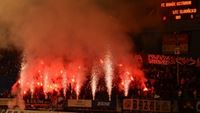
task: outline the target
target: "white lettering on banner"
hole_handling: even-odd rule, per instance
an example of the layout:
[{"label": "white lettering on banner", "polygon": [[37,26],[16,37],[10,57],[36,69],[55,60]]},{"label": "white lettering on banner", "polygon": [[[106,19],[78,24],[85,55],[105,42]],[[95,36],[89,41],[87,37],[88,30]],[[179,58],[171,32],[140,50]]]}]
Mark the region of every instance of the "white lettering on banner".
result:
[{"label": "white lettering on banner", "polygon": [[90,100],[79,100],[71,99],[69,100],[68,101],[68,107],[86,107],[91,108],[92,106],[92,101]]},{"label": "white lettering on banner", "polygon": [[151,64],[163,64],[164,65],[175,64],[175,59],[173,57],[161,55],[148,55],[148,62]]},{"label": "white lettering on banner", "polygon": [[196,64],[196,60],[195,60],[191,58],[183,58],[179,57],[177,60],[178,63],[183,65],[186,64],[191,65],[195,65]]},{"label": "white lettering on banner", "polygon": [[200,112],[200,101],[198,101],[196,105],[196,111],[199,112]]},{"label": "white lettering on banner", "polygon": [[110,106],[110,102],[99,102],[98,101],[97,106],[108,106],[109,107]]}]

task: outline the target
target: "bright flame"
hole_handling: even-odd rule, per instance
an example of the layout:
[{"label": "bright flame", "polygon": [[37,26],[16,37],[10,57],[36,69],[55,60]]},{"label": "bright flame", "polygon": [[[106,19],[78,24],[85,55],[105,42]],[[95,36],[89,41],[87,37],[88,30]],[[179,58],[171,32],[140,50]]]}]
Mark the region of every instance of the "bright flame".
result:
[{"label": "bright flame", "polygon": [[148,91],[148,88],[146,87],[142,90],[144,91]]},{"label": "bright flame", "polygon": [[74,77],[73,79],[72,77],[72,83],[76,82],[75,81]]},{"label": "bright flame", "polygon": [[134,79],[131,75],[131,81],[134,81]]}]

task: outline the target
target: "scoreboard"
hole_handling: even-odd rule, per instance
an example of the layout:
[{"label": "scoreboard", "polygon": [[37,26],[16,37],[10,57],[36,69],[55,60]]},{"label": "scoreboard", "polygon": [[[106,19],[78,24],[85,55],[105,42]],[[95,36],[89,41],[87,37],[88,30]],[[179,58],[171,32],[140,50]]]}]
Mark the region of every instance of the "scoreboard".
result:
[{"label": "scoreboard", "polygon": [[183,20],[192,20],[196,18],[198,11],[198,1],[200,0],[161,0],[160,6],[161,10],[162,17],[163,21],[172,21],[176,20],[174,21]]}]

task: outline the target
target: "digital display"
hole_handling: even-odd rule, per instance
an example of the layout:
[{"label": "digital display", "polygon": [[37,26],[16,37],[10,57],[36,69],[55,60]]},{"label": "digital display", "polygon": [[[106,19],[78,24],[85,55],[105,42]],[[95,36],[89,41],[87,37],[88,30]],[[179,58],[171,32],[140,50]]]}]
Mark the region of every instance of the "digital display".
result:
[{"label": "digital display", "polygon": [[189,42],[189,35],[184,33],[180,33],[182,34],[167,34],[163,36],[162,41],[162,52],[165,54],[177,54],[175,53],[183,54],[187,54],[188,52],[189,44],[188,46]]},{"label": "digital display", "polygon": [[199,0],[162,0],[160,5],[161,9],[161,11],[162,17],[164,21],[167,20],[182,20],[195,19],[196,15],[198,11],[197,6],[197,1]]}]

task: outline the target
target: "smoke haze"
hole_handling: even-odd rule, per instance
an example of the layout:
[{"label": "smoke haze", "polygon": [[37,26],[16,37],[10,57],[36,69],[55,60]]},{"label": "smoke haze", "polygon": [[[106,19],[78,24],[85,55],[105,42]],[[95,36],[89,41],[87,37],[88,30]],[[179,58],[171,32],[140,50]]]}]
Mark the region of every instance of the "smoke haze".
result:
[{"label": "smoke haze", "polygon": [[[76,74],[77,86],[77,93],[80,93],[80,88],[83,84],[86,78],[85,65],[85,58],[91,60],[97,57],[102,59],[108,50],[111,54],[112,58],[108,63],[110,62],[114,65],[122,60],[127,59],[121,63],[130,65],[135,69],[127,70],[134,73],[137,79],[141,80],[143,85],[145,79],[142,71],[138,68],[138,64],[135,63],[132,55],[133,49],[133,43],[127,33],[128,32],[137,32],[147,26],[152,26],[155,20],[152,15],[153,11],[142,13],[146,11],[139,7],[144,5],[137,5],[140,4],[144,4],[150,6],[150,10],[157,2],[151,2],[146,3],[142,1],[139,2],[128,0],[106,0],[62,0],[0,0],[0,25],[0,44],[4,49],[10,45],[13,45],[18,48],[22,49],[25,56],[26,64],[25,63],[26,69],[21,71],[20,81],[22,93],[24,93],[30,86],[34,90],[34,85],[28,86],[24,84],[32,84],[32,81],[40,83],[42,81],[45,88],[45,84],[54,84],[48,81],[57,77],[59,71],[66,67],[64,61],[65,59],[75,61],[68,65],[70,71],[74,73],[70,75],[67,71],[68,78],[73,79],[74,74]],[[40,70],[43,75],[40,80],[34,80],[36,73],[40,74]],[[112,91],[112,79],[107,79],[110,83],[109,87]],[[114,66],[106,66],[112,71],[113,71]],[[110,71],[111,74],[107,77],[114,77]],[[145,18],[143,16],[147,14],[150,14]],[[47,77],[46,72],[50,72]],[[61,83],[60,81],[56,81],[56,83]],[[147,3],[154,3],[150,5]],[[47,65],[46,68],[42,66]],[[48,79],[45,81],[46,76]],[[70,64],[72,69],[70,70]]]},{"label": "smoke haze", "polygon": [[[24,49],[25,53],[29,53],[37,55],[45,55],[52,54],[60,56],[61,55],[68,55],[79,54],[83,49],[89,53],[99,53],[108,45],[112,48],[114,53],[121,53],[130,51],[132,47],[132,44],[128,37],[125,33],[130,31],[135,32],[143,26],[148,21],[154,20],[150,18],[142,19],[144,12],[139,6],[148,6],[154,6],[147,4],[155,2],[147,2],[147,3],[124,0],[125,1],[119,0],[114,1],[112,0],[95,0],[97,1],[89,0],[82,0],[78,1],[70,0],[59,0],[55,2],[54,0],[5,0],[1,0],[0,11],[0,20],[8,25],[2,28],[9,29],[9,39],[5,39],[6,37],[1,38],[2,42],[8,43],[7,40],[16,46]],[[1,44],[4,46],[7,44]]]}]

